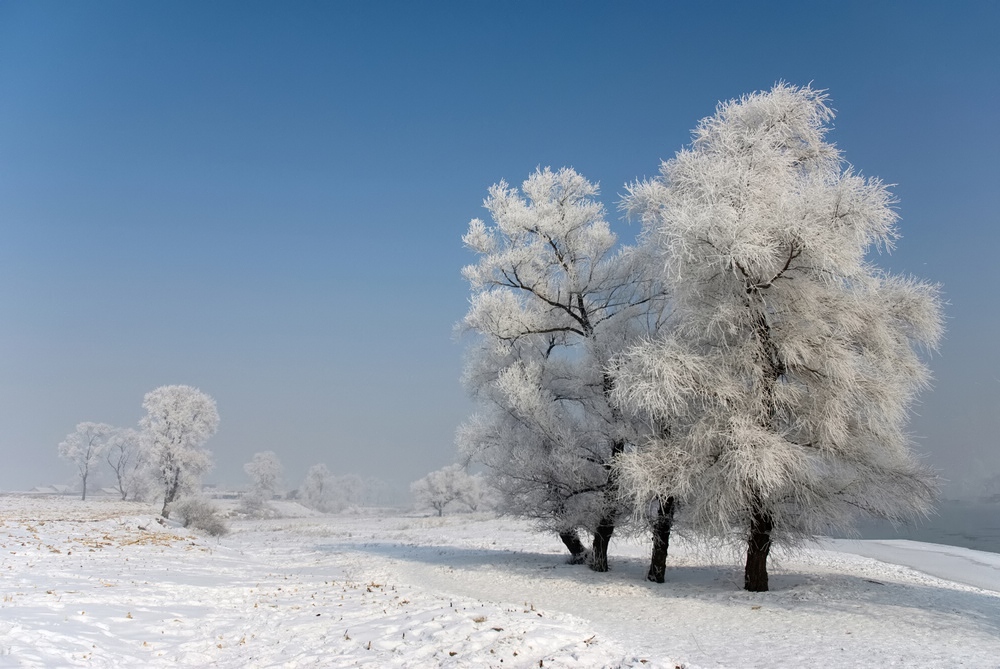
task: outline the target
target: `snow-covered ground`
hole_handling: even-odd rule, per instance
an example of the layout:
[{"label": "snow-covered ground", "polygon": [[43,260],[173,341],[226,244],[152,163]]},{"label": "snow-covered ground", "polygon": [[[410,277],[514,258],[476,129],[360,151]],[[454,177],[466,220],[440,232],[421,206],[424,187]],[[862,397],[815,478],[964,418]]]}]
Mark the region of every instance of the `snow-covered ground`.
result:
[{"label": "snow-covered ground", "polygon": [[755,594],[740,591],[741,571],[731,556],[710,556],[677,539],[671,547],[667,584],[657,585],[643,581],[647,547],[643,542],[624,540],[612,545],[613,571],[604,575],[566,564],[560,542],[517,521],[479,516],[356,515],[233,522],[233,533],[219,540],[157,523],[155,507],[100,500],[0,497],[0,666],[395,667],[1000,667],[1000,555],[912,542],[829,542],[791,554],[777,554],[772,564],[771,592]]}]

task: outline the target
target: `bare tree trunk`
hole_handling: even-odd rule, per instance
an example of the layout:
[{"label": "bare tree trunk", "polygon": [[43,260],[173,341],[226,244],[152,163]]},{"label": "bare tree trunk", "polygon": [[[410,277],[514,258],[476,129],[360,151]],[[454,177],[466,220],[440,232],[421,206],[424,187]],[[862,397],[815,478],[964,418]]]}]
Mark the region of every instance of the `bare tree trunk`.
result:
[{"label": "bare tree trunk", "polygon": [[82,477],[82,495],[81,500],[84,501],[86,500],[87,484],[87,474],[85,473]]},{"label": "bare tree trunk", "polygon": [[673,497],[668,497],[666,501],[657,500],[657,514],[652,523],[652,551],[650,565],[647,574],[647,580],[657,583],[663,583],[665,579],[665,564],[668,553],[670,535],[674,516],[675,504]]},{"label": "bare tree trunk", "polygon": [[581,564],[585,562],[587,557],[587,550],[582,542],[576,529],[572,529],[559,532],[559,537],[571,554],[570,564]]},{"label": "bare tree trunk", "polygon": [[745,590],[755,592],[763,592],[768,591],[767,559],[771,545],[770,534],[773,529],[773,521],[769,513],[759,511],[755,511],[751,521],[745,570]]}]

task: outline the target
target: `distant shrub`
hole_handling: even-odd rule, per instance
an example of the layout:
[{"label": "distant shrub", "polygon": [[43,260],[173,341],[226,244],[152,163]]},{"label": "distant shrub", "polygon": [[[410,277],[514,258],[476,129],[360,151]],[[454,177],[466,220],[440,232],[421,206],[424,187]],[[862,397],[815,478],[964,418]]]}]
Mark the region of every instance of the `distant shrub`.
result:
[{"label": "distant shrub", "polygon": [[252,490],[242,496],[236,510],[239,513],[251,518],[259,519],[274,518],[278,516],[277,510],[265,499],[264,493],[258,490]]},{"label": "distant shrub", "polygon": [[183,519],[183,526],[201,530],[212,536],[223,536],[229,532],[229,527],[224,517],[220,515],[219,509],[212,501],[200,496],[189,496],[182,499],[172,505],[172,511]]}]

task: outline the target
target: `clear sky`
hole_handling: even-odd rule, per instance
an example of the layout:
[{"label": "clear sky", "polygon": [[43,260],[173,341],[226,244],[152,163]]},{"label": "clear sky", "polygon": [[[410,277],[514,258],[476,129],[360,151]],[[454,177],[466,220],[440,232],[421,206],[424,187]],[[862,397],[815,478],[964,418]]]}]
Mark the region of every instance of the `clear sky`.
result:
[{"label": "clear sky", "polygon": [[459,270],[473,259],[459,241],[491,184],[502,179],[518,184],[537,166],[571,166],[602,185],[603,199],[624,242],[633,240],[637,227],[618,220],[616,202],[625,182],[651,175],[690,138],[690,129],[722,100],[786,82],[828,89],[838,114],[831,138],[860,171],[896,185],[903,238],[883,266],[944,284],[949,336],[932,362],[937,380],[911,426],[921,449],[949,480],[1000,469],[1000,213],[1000,51],[998,2],[650,2],[267,2],[0,2],[0,455],[0,489],[73,480],[73,470],[57,459],[56,444],[82,420],[135,425],[144,393],[163,384],[193,384],[217,399],[222,422],[210,445],[218,464],[208,480],[242,484],[242,466],[256,451],[275,450],[293,487],[312,463],[404,484],[452,461],[454,429],[473,408],[459,383],[464,345],[452,335],[469,297]]}]

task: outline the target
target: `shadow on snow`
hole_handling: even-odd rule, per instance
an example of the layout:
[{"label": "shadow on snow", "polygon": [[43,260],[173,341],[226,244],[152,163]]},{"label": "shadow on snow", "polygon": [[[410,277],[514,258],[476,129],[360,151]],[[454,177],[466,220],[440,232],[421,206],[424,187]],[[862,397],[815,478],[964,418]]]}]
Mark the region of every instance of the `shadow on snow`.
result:
[{"label": "shadow on snow", "polygon": [[1000,634],[1000,595],[987,591],[953,589],[945,585],[891,582],[849,573],[827,573],[794,568],[793,564],[772,566],[770,578],[771,592],[751,594],[742,590],[742,568],[733,564],[689,556],[668,559],[667,582],[659,585],[645,580],[647,561],[632,557],[615,557],[611,572],[597,573],[582,565],[570,565],[565,554],[497,549],[370,541],[358,543],[342,542],[315,545],[317,551],[364,553],[390,560],[419,564],[442,573],[441,584],[451,594],[468,596],[476,593],[462,585],[487,572],[508,583],[520,581],[532,587],[559,589],[567,597],[654,599],[659,607],[688,600],[728,607],[744,608],[759,605],[788,612],[820,613],[832,610],[864,617],[883,625],[889,609],[899,620],[911,615],[931,615],[959,619],[993,634]]}]

